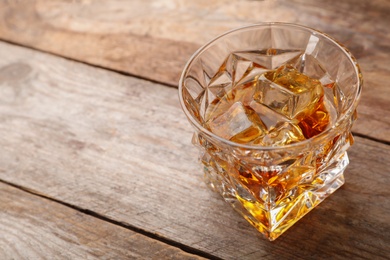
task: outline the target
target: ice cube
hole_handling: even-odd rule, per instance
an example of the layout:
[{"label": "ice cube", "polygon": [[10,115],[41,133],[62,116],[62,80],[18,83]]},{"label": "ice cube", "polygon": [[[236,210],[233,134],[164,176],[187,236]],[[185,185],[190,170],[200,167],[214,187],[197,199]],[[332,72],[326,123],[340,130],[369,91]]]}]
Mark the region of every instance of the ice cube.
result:
[{"label": "ice cube", "polygon": [[247,106],[252,101],[257,89],[256,88],[256,84],[253,80],[253,82],[249,82],[236,86],[228,92],[222,97],[218,97],[211,102],[207,109],[205,117],[206,121],[210,119],[210,118],[214,118],[222,114],[231,107],[235,102],[241,102],[243,106]]},{"label": "ice cube", "polygon": [[290,144],[305,140],[305,138],[300,128],[296,125],[289,122],[283,122],[278,124],[270,131],[265,135],[253,141],[254,144],[265,146],[281,146]]},{"label": "ice cube", "polygon": [[277,112],[285,116],[289,119],[300,119],[311,113],[317,103],[323,95],[323,89],[321,84],[318,80],[310,78],[300,72],[290,65],[284,65],[275,70],[267,72],[260,76],[258,82],[258,94],[254,97],[256,101],[265,105]]},{"label": "ice cube", "polygon": [[249,107],[244,106],[241,102],[235,102],[230,108],[223,113],[216,117],[211,119],[207,123],[208,127],[212,132],[221,137],[238,143],[247,143],[251,141],[264,135],[267,130],[264,124],[255,112]]},{"label": "ice cube", "polygon": [[249,103],[249,107],[250,107],[255,111],[262,121],[267,128],[268,131],[272,130],[278,124],[285,122],[289,122],[292,120],[290,120],[286,117],[283,115],[276,112],[272,109],[254,100],[253,100]]}]

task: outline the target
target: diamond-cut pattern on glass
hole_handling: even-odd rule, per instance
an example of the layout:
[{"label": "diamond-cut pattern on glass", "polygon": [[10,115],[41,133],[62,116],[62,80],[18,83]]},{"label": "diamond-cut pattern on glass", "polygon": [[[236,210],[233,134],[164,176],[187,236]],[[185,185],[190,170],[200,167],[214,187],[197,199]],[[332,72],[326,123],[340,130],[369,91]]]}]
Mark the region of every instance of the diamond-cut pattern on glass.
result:
[{"label": "diamond-cut pattern on glass", "polygon": [[[349,162],[346,151],[353,142],[350,130],[356,116],[348,109],[355,100],[359,81],[354,64],[344,51],[318,32],[310,33],[307,29],[269,25],[259,29],[237,31],[221,38],[203,50],[192,62],[184,77],[182,89],[183,102],[186,109],[203,127],[224,138],[237,143],[251,144],[250,147],[236,146],[204,133],[197,128],[192,141],[199,150],[199,159],[204,167],[205,179],[209,186],[216,191],[254,226],[270,240],[274,240],[344,183],[343,173]],[[280,147],[290,143],[297,144],[321,133],[332,125],[332,132],[321,139],[286,149]],[[299,84],[292,84],[292,80],[298,82],[303,79],[310,82],[311,92],[304,92]],[[264,149],[264,146],[277,145],[279,141],[280,145],[273,149]],[[328,116],[323,125],[314,123]],[[315,110],[309,103],[315,98]],[[343,115],[344,121],[333,124]]]}]

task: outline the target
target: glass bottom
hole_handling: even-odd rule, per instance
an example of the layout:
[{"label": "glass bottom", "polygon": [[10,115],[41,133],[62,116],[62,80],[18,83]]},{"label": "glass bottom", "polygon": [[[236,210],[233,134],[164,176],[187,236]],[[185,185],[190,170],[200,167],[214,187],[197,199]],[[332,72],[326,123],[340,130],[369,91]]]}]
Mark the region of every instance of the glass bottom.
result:
[{"label": "glass bottom", "polygon": [[276,239],[301,218],[331,194],[344,184],[344,177],[343,173],[349,162],[346,151],[336,161],[317,174],[318,178],[314,179],[311,183],[303,185],[298,185],[290,191],[290,195],[274,205],[265,205],[265,203],[257,200],[249,199],[244,190],[240,189],[241,186],[233,185],[229,177],[222,173],[217,172],[215,167],[209,167],[206,164],[204,168],[205,177],[205,181],[211,189],[221,194],[224,199],[228,203],[259,231],[267,238],[271,241]]}]

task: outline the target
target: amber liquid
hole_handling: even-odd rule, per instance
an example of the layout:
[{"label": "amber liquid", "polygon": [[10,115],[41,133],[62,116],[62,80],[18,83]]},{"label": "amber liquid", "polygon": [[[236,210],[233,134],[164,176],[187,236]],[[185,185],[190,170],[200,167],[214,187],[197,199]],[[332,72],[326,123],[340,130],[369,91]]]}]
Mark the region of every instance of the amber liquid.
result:
[{"label": "amber liquid", "polygon": [[321,133],[330,126],[334,117],[332,110],[324,95],[324,88],[320,82],[301,73],[291,66],[286,65],[276,69],[257,76],[251,81],[234,87],[229,91],[212,102],[206,113],[206,127],[216,134],[224,138],[238,143],[242,143],[266,146],[281,146],[309,139]]},{"label": "amber liquid", "polygon": [[[214,133],[224,138],[237,143],[264,146],[283,146],[303,141],[319,135],[334,123],[335,117],[335,110],[324,94],[324,87],[319,80],[311,78],[288,65],[284,65],[275,70],[268,71],[232,88],[225,93],[217,95],[206,111],[205,126]],[[316,171],[321,165],[321,160],[302,160],[292,159],[293,163],[280,171],[282,167],[262,167],[250,165],[245,162],[238,161],[232,165],[215,156],[214,161],[224,168],[223,172],[229,172],[250,195],[243,195],[237,192],[236,197],[250,214],[251,217],[246,217],[257,229],[273,240],[321,201],[315,194],[308,191],[307,187],[311,185],[322,184],[323,180],[316,177]],[[333,141],[325,145],[324,156],[333,148]],[[272,215],[271,210],[278,208]]]}]

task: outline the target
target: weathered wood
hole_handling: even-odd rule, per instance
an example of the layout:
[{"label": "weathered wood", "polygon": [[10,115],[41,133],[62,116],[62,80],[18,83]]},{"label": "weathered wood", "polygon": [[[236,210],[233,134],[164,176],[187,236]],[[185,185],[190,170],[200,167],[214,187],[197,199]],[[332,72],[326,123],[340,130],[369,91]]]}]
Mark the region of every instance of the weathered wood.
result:
[{"label": "weathered wood", "polygon": [[197,256],[189,254],[177,248],[163,243],[132,231],[81,213],[75,210],[52,201],[35,196],[4,184],[0,182],[0,203],[1,207],[0,216],[0,259],[204,259]]},{"label": "weathered wood", "polygon": [[[0,38],[79,60],[155,80],[177,84],[179,72],[192,53],[199,47],[194,43],[179,42],[163,37],[152,37],[145,32],[141,35],[131,29],[138,26],[131,23],[141,15],[151,15],[147,10],[139,10],[146,8],[145,3],[130,4],[131,9],[119,1],[111,2],[115,5],[108,5],[104,3],[90,2],[78,3],[66,1],[2,1],[0,3]],[[117,23],[124,21],[127,25],[117,27]]]},{"label": "weathered wood", "polygon": [[356,137],[356,143],[350,151],[351,164],[346,173],[347,184],[273,243],[266,241],[258,233],[215,194],[208,190],[203,183],[200,168],[196,161],[197,153],[190,143],[192,129],[179,107],[176,89],[122,75],[8,44],[0,43],[0,135],[0,179],[23,186],[34,191],[97,213],[116,220],[226,259],[271,259],[314,258],[345,257],[379,259],[389,257],[390,229],[389,175],[390,163],[390,146]]},{"label": "weathered wood", "polygon": [[348,47],[358,59],[365,77],[365,89],[361,100],[359,121],[354,128],[355,132],[381,140],[390,141],[390,99],[390,90],[387,86],[390,81],[390,68],[387,63],[390,58],[390,29],[389,24],[390,3],[386,0],[335,1],[297,0],[253,1],[184,1],[179,0],[163,1],[153,1],[135,0],[125,4],[119,0],[104,1],[28,0],[10,1],[0,0],[0,38],[63,56],[176,86],[185,63],[198,47],[218,35],[230,29],[249,24],[267,21],[277,21],[298,23],[313,27],[330,34]]}]

